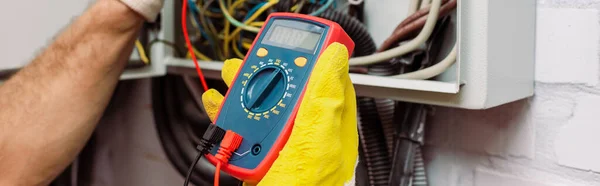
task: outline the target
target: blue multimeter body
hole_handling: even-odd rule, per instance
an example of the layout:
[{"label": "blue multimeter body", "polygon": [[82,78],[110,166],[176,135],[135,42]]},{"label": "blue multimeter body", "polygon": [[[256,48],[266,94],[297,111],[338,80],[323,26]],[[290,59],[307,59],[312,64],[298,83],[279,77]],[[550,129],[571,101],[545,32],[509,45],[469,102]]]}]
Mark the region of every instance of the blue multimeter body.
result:
[{"label": "blue multimeter body", "polygon": [[[242,144],[231,157],[228,164],[223,166],[223,170],[236,177],[245,181],[257,181],[261,179],[270,167],[289,136],[293,122],[307,83],[314,66],[322,50],[333,42],[340,42],[347,45],[350,51],[355,46],[338,24],[322,19],[305,15],[286,13],[273,13],[269,17],[253,45],[226,96],[225,100],[217,117],[215,124],[226,130],[232,130],[243,137]],[[214,156],[217,152],[216,147],[207,157],[212,163],[216,163]]]}]

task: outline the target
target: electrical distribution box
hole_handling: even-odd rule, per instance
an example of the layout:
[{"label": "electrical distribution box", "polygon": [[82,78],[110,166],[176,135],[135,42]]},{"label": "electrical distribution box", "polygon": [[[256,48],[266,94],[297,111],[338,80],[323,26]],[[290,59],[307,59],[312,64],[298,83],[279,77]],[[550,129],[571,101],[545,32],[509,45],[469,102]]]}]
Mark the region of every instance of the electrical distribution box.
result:
[{"label": "electrical distribution box", "polygon": [[[536,0],[459,0],[457,9],[454,13],[449,33],[451,42],[447,42],[441,50],[448,52],[455,41],[458,42],[458,56],[455,64],[438,77],[430,80],[410,80],[358,74],[350,74],[358,95],[445,106],[473,109],[484,109],[532,96],[534,89],[534,75]],[[30,60],[60,29],[64,27],[87,7],[91,1],[66,0],[58,2],[49,0],[39,0],[34,7],[29,1],[12,1],[0,2],[1,18],[6,27],[15,29],[4,29],[0,39],[5,58],[0,64],[0,73],[4,70],[17,69]],[[380,44],[407,15],[406,10],[410,0],[379,0],[365,2],[365,22],[376,43]],[[168,47],[162,44],[156,44],[151,50],[152,65],[146,67],[126,71],[121,78],[125,79],[161,76],[167,73],[176,74],[195,75],[194,65],[191,60],[176,57]],[[181,33],[179,16],[181,3],[177,0],[166,0],[162,14],[161,29],[157,37],[175,42]],[[207,78],[220,78],[221,62],[200,62]],[[16,20],[14,15],[20,15]]]}]

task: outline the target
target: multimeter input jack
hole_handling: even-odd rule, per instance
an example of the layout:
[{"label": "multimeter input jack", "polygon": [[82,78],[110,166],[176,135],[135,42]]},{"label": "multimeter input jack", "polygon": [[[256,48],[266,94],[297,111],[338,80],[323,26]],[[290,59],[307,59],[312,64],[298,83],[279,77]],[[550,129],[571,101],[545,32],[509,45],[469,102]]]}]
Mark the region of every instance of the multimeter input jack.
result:
[{"label": "multimeter input jack", "polygon": [[261,150],[261,146],[260,144],[256,144],[252,147],[251,152],[252,154],[256,156],[256,155],[260,154]]}]

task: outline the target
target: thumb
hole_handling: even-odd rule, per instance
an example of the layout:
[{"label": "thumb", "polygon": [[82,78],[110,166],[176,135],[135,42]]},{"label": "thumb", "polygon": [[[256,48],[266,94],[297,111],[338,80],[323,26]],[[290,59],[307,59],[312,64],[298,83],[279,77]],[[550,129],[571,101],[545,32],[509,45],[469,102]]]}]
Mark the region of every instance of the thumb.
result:
[{"label": "thumb", "polygon": [[210,119],[214,124],[216,117],[216,116],[224,99],[224,96],[214,89],[211,89],[202,94],[202,101],[205,108],[206,112]]},{"label": "thumb", "polygon": [[[202,101],[206,111],[211,121],[211,122],[215,122],[216,116],[220,109],[220,107],[224,99],[224,96],[214,89],[211,89],[202,94]],[[232,58],[234,59],[229,59],[225,61],[222,69],[221,75],[224,81],[228,87],[230,87],[238,71],[241,66],[243,61],[237,58]]]}]

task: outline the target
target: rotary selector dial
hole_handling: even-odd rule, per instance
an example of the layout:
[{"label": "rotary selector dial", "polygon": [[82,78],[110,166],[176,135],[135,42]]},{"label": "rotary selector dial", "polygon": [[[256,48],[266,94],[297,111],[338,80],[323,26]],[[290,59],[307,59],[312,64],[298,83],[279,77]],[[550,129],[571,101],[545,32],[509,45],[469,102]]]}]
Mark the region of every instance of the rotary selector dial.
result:
[{"label": "rotary selector dial", "polygon": [[255,65],[251,66],[251,72],[244,72],[243,76],[247,78],[242,83],[244,87],[242,90],[241,95],[242,106],[249,115],[248,119],[254,119],[258,120],[262,117],[269,119],[269,113],[279,114],[277,108],[285,107],[285,98],[291,95],[288,91],[290,87],[290,81],[294,78],[289,76],[288,72],[292,70],[287,68],[287,63],[283,63],[279,60],[269,60],[268,64],[260,61],[259,65]]},{"label": "rotary selector dial", "polygon": [[285,91],[285,83],[286,76],[282,69],[278,67],[274,66],[269,66],[258,70],[250,79],[248,83],[244,101],[246,108],[251,111],[256,113],[265,111],[271,108],[277,104],[283,95]]}]

